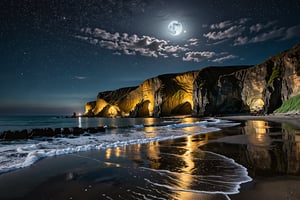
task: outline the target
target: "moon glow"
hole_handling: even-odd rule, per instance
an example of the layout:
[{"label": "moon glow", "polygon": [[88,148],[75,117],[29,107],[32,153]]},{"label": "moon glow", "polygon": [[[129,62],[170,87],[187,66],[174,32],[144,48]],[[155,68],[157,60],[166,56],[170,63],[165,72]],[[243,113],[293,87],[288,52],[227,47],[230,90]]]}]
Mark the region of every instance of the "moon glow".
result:
[{"label": "moon glow", "polygon": [[175,20],[174,20],[170,22],[168,26],[168,30],[171,35],[176,36],[180,35],[182,33],[183,29],[183,27],[181,23]]}]

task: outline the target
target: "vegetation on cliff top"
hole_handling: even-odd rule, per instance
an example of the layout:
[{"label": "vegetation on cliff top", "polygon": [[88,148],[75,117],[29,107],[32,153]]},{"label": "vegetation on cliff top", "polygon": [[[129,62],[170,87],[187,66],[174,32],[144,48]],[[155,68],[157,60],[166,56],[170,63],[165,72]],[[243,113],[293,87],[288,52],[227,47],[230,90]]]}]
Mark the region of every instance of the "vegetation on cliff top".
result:
[{"label": "vegetation on cliff top", "polygon": [[280,66],[276,65],[272,68],[272,73],[267,83],[267,86],[269,86],[273,83],[276,78],[280,78],[281,76],[281,71]]},{"label": "vegetation on cliff top", "polygon": [[296,111],[300,111],[300,94],[297,95],[283,102],[283,104],[279,108],[274,111],[274,113],[284,113]]}]

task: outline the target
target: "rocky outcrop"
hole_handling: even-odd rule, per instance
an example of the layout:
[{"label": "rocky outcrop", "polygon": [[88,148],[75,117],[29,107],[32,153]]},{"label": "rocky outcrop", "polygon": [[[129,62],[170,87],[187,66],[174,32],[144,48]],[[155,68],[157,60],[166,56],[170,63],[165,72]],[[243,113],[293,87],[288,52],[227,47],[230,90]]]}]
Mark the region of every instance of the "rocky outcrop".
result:
[{"label": "rocky outcrop", "polygon": [[105,132],[106,129],[103,127],[93,127],[86,128],[74,127],[72,128],[40,128],[28,130],[26,129],[20,131],[18,130],[12,130],[14,131],[8,130],[9,131],[0,132],[0,141],[3,140],[16,140],[27,139],[40,138],[57,137],[73,137],[85,134],[86,135],[94,134],[96,133]]},{"label": "rocky outcrop", "polygon": [[[251,66],[236,66],[232,67],[209,67],[202,70],[200,72],[194,83],[193,100],[194,102],[193,115],[201,115],[199,116],[208,115],[214,115],[223,111],[219,109],[224,109],[234,111],[236,102],[232,102],[233,98],[226,104],[232,103],[235,105],[228,108],[223,108],[219,106],[221,100],[222,94],[227,95],[231,93],[231,87],[235,87],[233,84],[225,86],[228,88],[221,88],[224,90],[220,90],[220,86],[219,88],[218,83],[219,77],[225,74],[229,74],[240,70],[249,68]],[[234,94],[237,96],[239,94]],[[238,100],[238,96],[236,99]]]},{"label": "rocky outcrop", "polygon": [[115,116],[130,117],[155,117],[175,115],[190,115],[192,114],[197,116],[247,112],[256,113],[269,113],[280,107],[283,101],[288,99],[300,93],[300,44],[293,48],[278,55],[272,57],[263,63],[253,66],[210,67],[196,71],[174,74],[167,74],[145,80],[139,87],[122,88],[114,91],[100,92],[97,97],[96,101],[87,103],[85,115],[90,116],[117,117]]},{"label": "rocky outcrop", "polygon": [[160,116],[192,114],[191,113],[193,106],[193,83],[199,72],[195,71],[193,72],[189,72],[178,74],[168,74],[148,79],[142,83],[139,87],[123,88],[115,91],[103,92],[99,93],[95,102],[90,102],[86,104],[86,110],[85,115],[90,116],[96,116],[111,117],[120,116],[124,117],[128,116],[133,117],[143,117],[152,116],[156,117]]},{"label": "rocky outcrop", "polygon": [[240,111],[241,112],[271,113],[276,109],[281,106],[282,102],[300,93],[300,45],[298,45],[289,50],[272,57],[261,64],[252,67],[248,69],[241,70],[228,75],[224,75],[219,78],[218,84],[220,91],[220,100],[217,104],[218,111],[222,113],[228,113],[232,107],[234,101],[234,112]]}]

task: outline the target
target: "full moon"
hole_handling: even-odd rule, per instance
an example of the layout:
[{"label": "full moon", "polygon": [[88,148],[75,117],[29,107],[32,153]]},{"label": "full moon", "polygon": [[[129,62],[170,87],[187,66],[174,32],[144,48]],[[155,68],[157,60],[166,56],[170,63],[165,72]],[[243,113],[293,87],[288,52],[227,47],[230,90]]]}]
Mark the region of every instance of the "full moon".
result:
[{"label": "full moon", "polygon": [[171,21],[168,26],[169,33],[174,36],[177,36],[181,34],[183,30],[183,27],[181,23],[177,21],[173,20],[175,21]]}]

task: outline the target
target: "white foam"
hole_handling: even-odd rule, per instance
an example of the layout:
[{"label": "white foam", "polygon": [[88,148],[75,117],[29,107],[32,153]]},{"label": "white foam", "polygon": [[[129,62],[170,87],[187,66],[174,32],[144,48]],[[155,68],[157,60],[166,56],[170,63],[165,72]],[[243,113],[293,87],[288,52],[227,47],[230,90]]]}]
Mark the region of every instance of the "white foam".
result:
[{"label": "white foam", "polygon": [[[27,167],[33,164],[42,158],[85,151],[96,150],[118,147],[137,144],[141,144],[179,138],[192,134],[199,134],[221,130],[217,127],[206,127],[206,125],[214,123],[215,125],[225,123],[221,120],[211,121],[203,121],[192,123],[186,123],[161,126],[153,126],[155,134],[149,136],[143,129],[145,125],[136,125],[130,129],[113,129],[117,130],[117,134],[112,134],[108,132],[89,136],[82,136],[75,138],[53,138],[51,141],[29,140],[14,142],[4,144],[0,143],[0,173],[8,172],[15,169]],[[200,127],[192,132],[183,129],[187,127]]]},{"label": "white foam", "polygon": [[[174,191],[187,192],[209,194],[221,194],[226,195],[239,193],[240,185],[253,180],[248,175],[247,169],[241,165],[237,163],[232,159],[215,153],[209,152],[203,152],[207,155],[205,157],[201,158],[202,162],[210,162],[212,159],[205,159],[208,157],[212,157],[216,160],[222,161],[223,166],[210,166],[213,168],[211,170],[217,169],[221,167],[223,168],[227,168],[227,170],[216,170],[217,175],[211,175],[207,174],[203,175],[199,174],[193,174],[182,172],[175,172],[163,169],[163,170],[154,169],[145,167],[140,167],[140,169],[150,171],[157,175],[149,176],[143,179],[150,184],[158,187],[162,187]],[[197,187],[190,187],[194,184],[190,184],[185,188],[185,183],[181,180],[185,180],[184,176],[189,180],[193,180],[193,181]],[[163,183],[160,181],[160,177],[165,180]],[[199,187],[199,183],[203,186]],[[181,156],[179,155],[173,155],[176,156]]]},{"label": "white foam", "polygon": [[138,125],[135,125],[132,127],[137,128],[144,128],[144,125],[142,124]]}]

